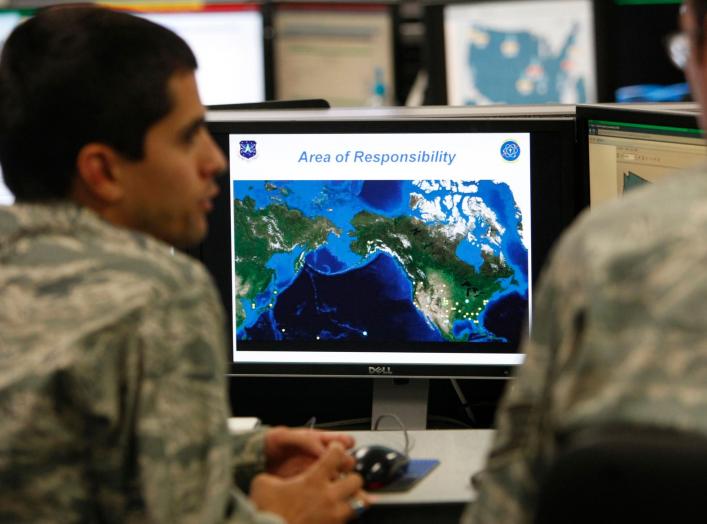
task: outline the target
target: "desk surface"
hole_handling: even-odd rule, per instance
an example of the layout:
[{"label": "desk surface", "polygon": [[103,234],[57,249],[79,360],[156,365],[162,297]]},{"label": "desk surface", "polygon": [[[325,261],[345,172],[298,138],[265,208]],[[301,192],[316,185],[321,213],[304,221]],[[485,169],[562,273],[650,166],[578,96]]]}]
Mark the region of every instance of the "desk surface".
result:
[{"label": "desk surface", "polygon": [[[470,482],[471,475],[481,470],[485,464],[487,453],[491,445],[493,430],[410,430],[408,434],[410,441],[410,457],[416,459],[437,459],[441,462],[429,475],[420,481],[409,491],[402,493],[376,493],[380,505],[455,503],[468,503],[475,497]],[[404,450],[404,436],[402,431],[355,431],[349,432],[356,440],[356,445],[373,444],[385,445],[399,450]]]}]

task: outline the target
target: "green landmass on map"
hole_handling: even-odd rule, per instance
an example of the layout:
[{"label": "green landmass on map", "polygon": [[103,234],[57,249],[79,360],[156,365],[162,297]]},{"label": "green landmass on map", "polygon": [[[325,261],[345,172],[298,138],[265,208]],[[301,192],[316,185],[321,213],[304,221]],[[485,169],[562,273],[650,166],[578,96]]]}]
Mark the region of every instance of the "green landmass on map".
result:
[{"label": "green landmass on map", "polygon": [[[274,271],[265,266],[274,254],[291,252],[297,245],[304,249],[303,254],[316,249],[324,243],[331,232],[340,236],[341,230],[325,217],[307,217],[301,211],[278,204],[271,204],[261,209],[256,209],[254,199],[246,196],[243,200],[235,199],[233,203],[234,207],[234,235],[238,244],[237,255],[234,261],[237,279],[236,322],[238,326],[245,318],[242,302],[243,297],[251,300],[267,289],[274,275]],[[297,263],[301,264],[304,256],[300,256]]]},{"label": "green landmass on map", "polygon": [[413,302],[440,330],[447,339],[455,340],[452,330],[455,320],[468,320],[478,323],[478,318],[490,299],[502,286],[500,280],[513,276],[514,270],[490,250],[482,251],[483,262],[478,270],[456,256],[456,250],[464,236],[450,237],[441,225],[429,225],[414,217],[406,216],[391,218],[363,211],[357,214],[351,222],[355,229],[351,234],[354,239],[350,246],[352,252],[365,256],[377,250],[388,252],[400,262],[409,276],[413,287]]}]

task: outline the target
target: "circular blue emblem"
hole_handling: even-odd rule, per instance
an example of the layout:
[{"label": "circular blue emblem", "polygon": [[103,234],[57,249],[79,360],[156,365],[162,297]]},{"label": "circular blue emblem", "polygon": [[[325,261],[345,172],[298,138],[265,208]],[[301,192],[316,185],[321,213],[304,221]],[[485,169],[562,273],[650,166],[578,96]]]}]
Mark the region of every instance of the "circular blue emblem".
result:
[{"label": "circular blue emblem", "polygon": [[520,147],[517,142],[510,140],[503,143],[500,150],[501,155],[505,161],[515,161],[520,155],[521,151]]}]

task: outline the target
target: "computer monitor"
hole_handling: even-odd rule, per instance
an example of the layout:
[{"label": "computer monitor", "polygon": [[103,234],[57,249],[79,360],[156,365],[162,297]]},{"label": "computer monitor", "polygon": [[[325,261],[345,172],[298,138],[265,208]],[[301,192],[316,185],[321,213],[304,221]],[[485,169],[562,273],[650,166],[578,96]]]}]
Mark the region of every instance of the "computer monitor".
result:
[{"label": "computer monitor", "polygon": [[[15,10],[0,10],[0,49],[1,49],[5,41],[14,28],[22,21],[23,16],[22,12]],[[14,201],[14,197],[4,183],[1,169],[0,172],[0,205],[11,205]]]},{"label": "computer monitor", "polygon": [[266,74],[262,12],[258,4],[208,4],[194,9],[174,7],[169,10],[150,8],[149,3],[136,8],[136,14],[171,29],[185,40],[195,53],[198,63],[196,76],[202,102],[206,105],[258,102],[266,99]]},{"label": "computer monitor", "polygon": [[25,12],[17,10],[6,10],[0,9],[0,49],[11,32],[22,20]]},{"label": "computer monitor", "polygon": [[707,147],[694,113],[587,106],[578,106],[577,111],[577,123],[581,168],[579,172],[585,187],[585,202],[593,207],[615,199],[624,193],[642,185],[655,182],[665,176],[673,175],[696,166],[707,160]]},{"label": "computer monitor", "polygon": [[213,134],[230,159],[230,175],[222,178],[222,191],[211,217],[210,234],[201,250],[203,259],[214,276],[229,314],[232,374],[382,377],[506,377],[524,360],[518,349],[523,327],[528,324],[534,278],[553,240],[575,215],[571,171],[575,163],[572,119],[503,121],[418,120],[340,121],[321,120],[291,121],[209,122]]},{"label": "computer monitor", "polygon": [[430,81],[426,103],[433,104],[466,105],[497,104],[579,103],[596,102],[598,86],[595,43],[595,10],[593,0],[487,0],[462,3],[454,2],[429,5],[426,12],[428,35],[427,65]]},{"label": "computer monitor", "polygon": [[378,106],[395,105],[395,64],[394,59],[395,37],[394,23],[395,7],[391,4],[322,2],[302,4],[292,3],[278,3],[273,6],[272,20],[273,34],[273,71],[275,99],[325,98],[333,107],[352,106]]},{"label": "computer monitor", "polygon": [[[606,0],[602,28],[607,40],[606,45],[606,52],[600,55],[607,84],[608,98],[602,101],[616,101],[616,91],[627,86],[644,86],[644,89],[636,89],[638,93],[645,92],[646,98],[653,91],[650,87],[671,85],[685,82],[685,74],[671,63],[665,48],[665,37],[671,33],[679,30],[678,18],[681,0]],[[676,100],[676,98],[665,98],[662,100]],[[664,95],[670,95],[670,91],[666,90]]]},{"label": "computer monitor", "polygon": [[0,205],[11,205],[14,201],[14,196],[7,186],[5,184],[3,180],[2,172],[0,169]]}]

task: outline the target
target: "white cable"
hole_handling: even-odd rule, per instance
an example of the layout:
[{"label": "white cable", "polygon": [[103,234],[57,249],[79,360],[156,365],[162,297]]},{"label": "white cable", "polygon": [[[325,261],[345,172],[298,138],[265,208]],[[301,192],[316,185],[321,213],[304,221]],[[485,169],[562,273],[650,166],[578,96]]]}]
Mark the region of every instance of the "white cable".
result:
[{"label": "white cable", "polygon": [[382,419],[389,417],[394,419],[398,424],[402,430],[404,434],[405,441],[404,454],[407,455],[409,454],[409,438],[407,430],[404,424],[400,418],[396,415],[392,413],[386,413],[378,416],[374,424],[373,431],[378,430],[378,426]]}]

